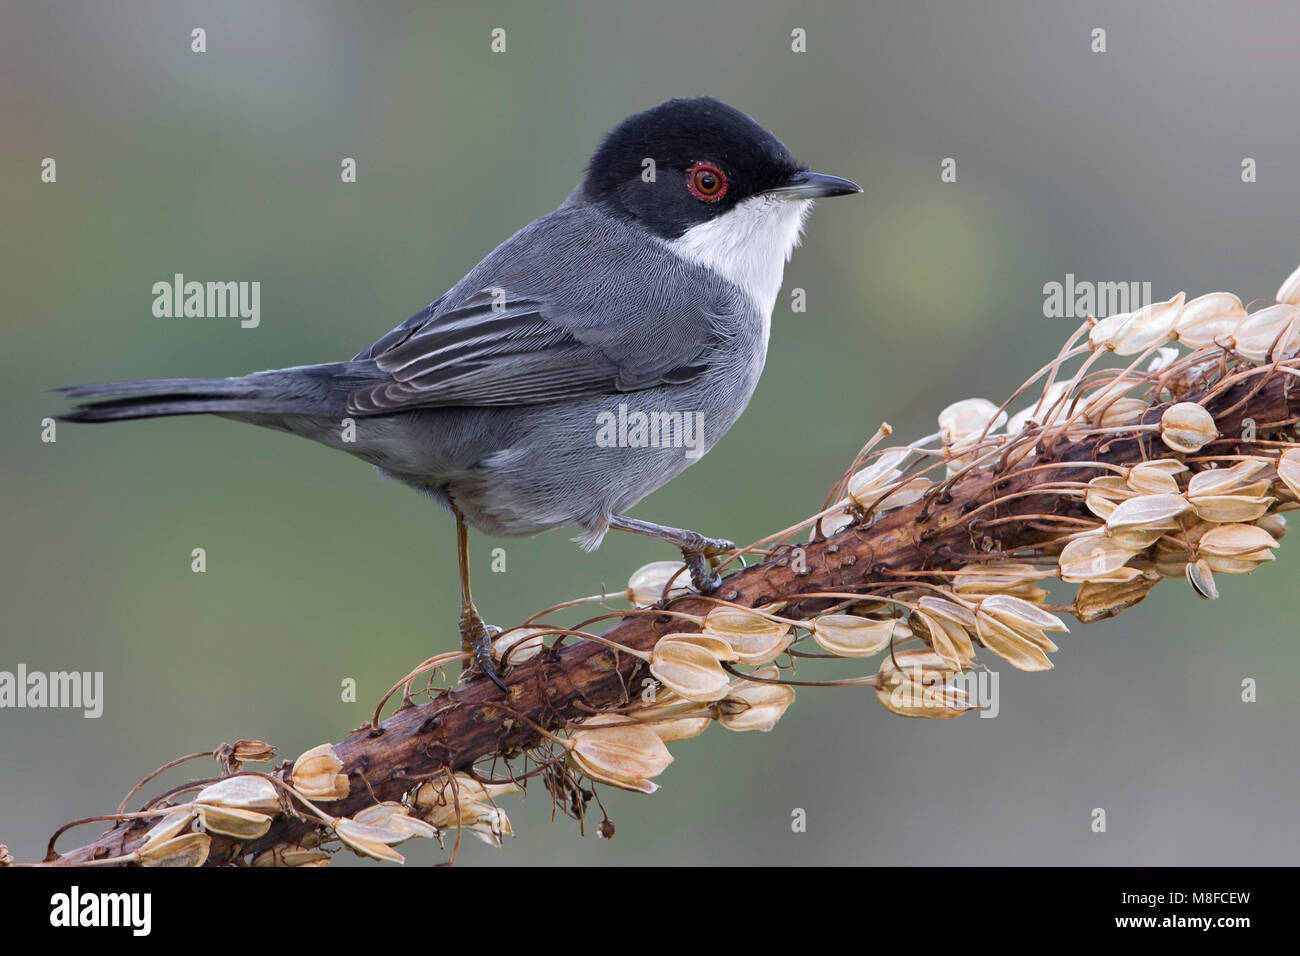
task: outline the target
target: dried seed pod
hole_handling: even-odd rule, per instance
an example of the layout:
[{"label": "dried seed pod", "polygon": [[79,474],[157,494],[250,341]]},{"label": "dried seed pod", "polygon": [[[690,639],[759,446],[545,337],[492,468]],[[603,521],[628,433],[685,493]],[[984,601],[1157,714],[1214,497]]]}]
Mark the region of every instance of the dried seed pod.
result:
[{"label": "dried seed pod", "polygon": [[938,719],[957,717],[972,708],[964,691],[950,683],[957,671],[950,663],[930,650],[902,650],[883,658],[877,677],[877,700],[888,710],[901,716]]},{"label": "dried seed pod", "polygon": [[1178,359],[1179,351],[1176,347],[1163,347],[1158,349],[1156,354],[1147,365],[1146,371],[1152,374],[1160,372],[1171,365]]},{"label": "dried seed pod", "polygon": [[491,651],[493,658],[498,662],[507,662],[512,665],[521,664],[537,656],[545,648],[544,637],[548,632],[547,628],[537,627],[520,627],[504,632],[492,642]]},{"label": "dried seed pod", "polygon": [[[1038,640],[1019,630],[1015,629],[985,613],[978,613],[977,618],[977,635],[982,645],[1004,659],[1018,669],[1032,671],[1051,669],[1053,665],[1047,657],[1045,649]],[[1042,635],[1042,639],[1053,651],[1057,647]]]},{"label": "dried seed pod", "polygon": [[1085,495],[1085,505],[1096,515],[1104,520],[1112,514],[1120,502],[1136,496],[1137,492],[1132,489],[1125,478],[1117,475],[1103,475],[1090,480]]},{"label": "dried seed pod", "polygon": [[1187,564],[1185,570],[1186,578],[1196,593],[1203,598],[1211,600],[1215,599],[1219,596],[1211,568],[1204,558]]},{"label": "dried seed pod", "polygon": [[442,777],[427,781],[417,789],[412,800],[413,808],[419,816],[436,827],[454,826],[456,817],[455,807],[458,802],[463,810],[466,806],[475,805],[491,806],[491,801],[499,796],[519,792],[521,787],[512,782],[486,784],[463,773],[456,773],[454,777],[454,782]]},{"label": "dried seed pod", "polygon": [[1195,403],[1181,402],[1169,407],[1163,414],[1161,421],[1161,438],[1165,445],[1176,452],[1184,454],[1193,454],[1206,444],[1218,437],[1218,431],[1212,415],[1200,405]]},{"label": "dried seed pod", "polygon": [[[678,696],[693,701],[709,702],[719,699],[725,694],[730,678],[719,662],[719,657],[708,647],[696,641],[665,638],[659,640],[651,654],[650,673]],[[714,638],[719,645],[726,643]]]},{"label": "dried seed pod", "polygon": [[928,478],[919,476],[909,480],[891,492],[882,499],[877,506],[877,510],[884,512],[909,506],[922,498],[933,487],[933,482]]},{"label": "dried seed pod", "polygon": [[[808,622],[808,626],[816,642],[827,651],[840,657],[868,657],[876,654],[886,647],[904,625],[899,621],[891,619],[877,620],[842,614],[831,614],[818,617]],[[910,636],[910,632],[905,632],[905,636]]]},{"label": "dried seed pod", "polygon": [[143,847],[137,851],[136,855],[143,867],[201,867],[206,861],[211,843],[211,837],[205,833],[188,833],[163,841],[147,848]]},{"label": "dried seed pod", "polygon": [[1130,320],[1123,325],[1112,346],[1117,354],[1123,356],[1138,354],[1169,340],[1184,307],[1185,294],[1181,292],[1164,302],[1150,304],[1133,312]]},{"label": "dried seed pod", "polygon": [[819,521],[814,523],[809,529],[808,538],[810,542],[816,540],[820,531],[822,537],[828,538],[838,533],[853,524],[856,519],[853,514],[842,508],[837,509],[823,516]]},{"label": "dried seed pod", "polygon": [[1237,494],[1231,495],[1197,496],[1188,498],[1200,519],[1210,522],[1227,523],[1252,522],[1263,516],[1277,499],[1272,497],[1258,497]]},{"label": "dried seed pod", "polygon": [[[633,604],[639,607],[647,607],[658,603],[661,599],[681,596],[692,592],[690,585],[690,576],[681,562],[665,561],[658,561],[646,564],[633,573],[629,580],[626,595]],[[666,596],[663,591],[671,579],[673,585]]]},{"label": "dried seed pod", "polygon": [[733,649],[736,661],[752,665],[769,663],[786,650],[793,639],[790,625],[780,621],[775,621],[751,610],[724,606],[719,606],[710,611],[701,624],[703,633],[721,638]]},{"label": "dried seed pod", "polygon": [[1277,302],[1300,306],[1300,266],[1294,272],[1289,275],[1279,288],[1275,298]]},{"label": "dried seed pod", "polygon": [[651,794],[659,788],[650,780],[666,769],[673,759],[663,741],[647,727],[629,725],[603,729],[577,730],[567,744],[569,764],[592,779],[625,789]]},{"label": "dried seed pod", "polygon": [[344,766],[333,750],[332,744],[326,743],[306,751],[295,760],[291,780],[294,787],[307,798],[316,801],[331,801],[345,798],[349,792],[349,781],[346,775],[338,773]]},{"label": "dried seed pod", "polygon": [[248,810],[202,804],[196,804],[199,824],[202,830],[227,836],[243,841],[255,839],[267,833],[273,818],[266,814]]},{"label": "dried seed pod", "polygon": [[888,488],[901,478],[902,472],[899,467],[906,459],[910,453],[907,449],[897,449],[884,452],[869,464],[850,477],[846,490],[849,498],[860,507],[869,507]]},{"label": "dried seed pod", "polygon": [[1122,583],[1108,583],[1086,582],[1081,585],[1075,599],[1073,613],[1082,623],[1090,623],[1113,616],[1145,599],[1157,581],[1140,575],[1131,581]]},{"label": "dried seed pod", "polygon": [[193,807],[189,805],[181,805],[171,811],[149,830],[140,848],[142,850],[155,847],[160,844],[176,837],[189,830],[191,824],[196,817]]},{"label": "dried seed pod", "polygon": [[387,862],[404,863],[404,857],[390,846],[402,842],[408,837],[382,827],[364,824],[348,818],[338,818],[333,821],[334,832],[345,846],[360,855]]},{"label": "dried seed pod", "polygon": [[329,854],[317,848],[291,844],[274,847],[259,854],[252,861],[253,867],[305,867],[310,868],[327,866],[331,858]]},{"label": "dried seed pod", "polygon": [[982,600],[977,610],[1028,636],[1034,632],[1052,631],[1068,632],[1068,627],[1056,616],[1031,603],[1012,596],[1004,595],[994,595]]},{"label": "dried seed pod", "polygon": [[1277,476],[1291,496],[1300,499],[1300,448],[1291,448],[1280,454],[1277,465]]},{"label": "dried seed pod", "polygon": [[1266,459],[1252,458],[1240,461],[1230,467],[1205,469],[1192,476],[1187,487],[1187,496],[1207,496],[1244,493],[1255,495],[1260,494],[1263,489],[1244,491],[1247,487],[1253,487],[1250,480],[1270,464]]},{"label": "dried seed pod", "polygon": [[1047,592],[1035,583],[1049,575],[1043,570],[1030,564],[1011,562],[992,562],[985,564],[967,565],[953,577],[952,586],[956,593],[963,596],[979,596],[995,593],[1009,593],[1035,603],[1041,603],[1047,597]]},{"label": "dried seed pod", "polygon": [[1089,333],[1089,345],[1094,352],[1101,349],[1114,350],[1116,344],[1133,318],[1133,312],[1117,313],[1096,321]]},{"label": "dried seed pod", "polygon": [[1248,316],[1235,331],[1232,337],[1234,350],[1244,357],[1255,362],[1263,362],[1270,359],[1281,360],[1293,356],[1296,351],[1296,329],[1300,314],[1300,308],[1287,304],[1278,304],[1263,309]]},{"label": "dried seed pod", "polygon": [[1054,382],[1045,389],[1042,395],[1035,404],[1014,414],[1007,423],[1006,430],[1008,435],[1020,434],[1032,421],[1045,428],[1065,418],[1070,403],[1064,399],[1070,391],[1071,382]]},{"label": "dried seed pod", "polygon": [[[1136,552],[1121,546],[1101,530],[1078,535],[1066,544],[1058,558],[1062,580],[1071,583],[1080,583],[1088,581],[1115,580],[1109,576],[1121,569]],[[1130,580],[1134,575],[1129,575],[1123,580]]]},{"label": "dried seed pod", "polygon": [[1286,517],[1280,514],[1274,513],[1263,517],[1256,522],[1256,525],[1267,532],[1275,539],[1280,541],[1287,531],[1287,522]]},{"label": "dried seed pod", "polygon": [[195,803],[278,814],[281,808],[278,791],[273,783],[265,777],[249,774],[242,774],[225,778],[202,789],[194,798]]},{"label": "dried seed pod", "polygon": [[409,838],[430,838],[436,835],[435,827],[426,822],[410,815],[409,807],[393,801],[385,801],[362,810],[354,814],[353,818],[357,823],[380,827],[397,834],[404,834]]},{"label": "dried seed pod", "polygon": [[510,822],[504,810],[497,808],[491,808],[489,812],[480,817],[475,823],[465,828],[469,833],[488,845],[500,848],[503,843],[503,837],[507,835],[514,836]]},{"label": "dried seed pod", "polygon": [[1174,530],[1180,527],[1177,519],[1192,510],[1192,505],[1180,494],[1151,494],[1133,497],[1120,503],[1106,520],[1106,526],[1114,537],[1118,531],[1159,531]]},{"label": "dried seed pod", "polygon": [[1139,463],[1130,468],[1126,480],[1127,486],[1138,495],[1178,495],[1181,490],[1175,476],[1188,470],[1184,463],[1176,459],[1161,459]]},{"label": "dried seed pod", "polygon": [[674,717],[670,719],[656,719],[653,715],[655,708],[637,713],[638,718],[662,740],[666,743],[693,738],[703,733],[712,721],[711,716],[707,715]]},{"label": "dried seed pod", "polygon": [[1007,421],[1007,415],[991,402],[981,398],[961,400],[948,406],[938,416],[941,439],[946,447],[955,450],[975,442],[986,430],[991,433]]},{"label": "dried seed pod", "polygon": [[1219,292],[1201,296],[1186,303],[1175,325],[1173,336],[1190,348],[1204,348],[1227,343],[1231,335],[1246,317],[1247,313],[1241,301],[1236,295]]},{"label": "dried seed pod", "polygon": [[[1205,532],[1201,537],[1198,544],[1198,550],[1208,557],[1242,558],[1278,547],[1278,542],[1265,530],[1255,525],[1243,524],[1228,524],[1215,527]],[[1258,560],[1272,560],[1270,556]]]},{"label": "dried seed pod", "polygon": [[761,681],[742,680],[735,683],[724,698],[713,706],[719,722],[729,730],[770,732],[795,699],[795,689],[785,684],[766,682],[780,677],[778,668],[766,667],[755,671],[751,676],[766,679]]}]

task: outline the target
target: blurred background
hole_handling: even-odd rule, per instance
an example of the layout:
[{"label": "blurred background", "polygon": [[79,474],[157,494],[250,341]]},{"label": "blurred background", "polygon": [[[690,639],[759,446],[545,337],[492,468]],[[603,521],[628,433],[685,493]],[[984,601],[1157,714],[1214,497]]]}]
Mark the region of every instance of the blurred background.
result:
[{"label": "blurred background", "polygon": [[[180,418],[100,427],[60,425],[54,445],[40,442],[41,420],[64,407],[53,386],[149,377],[217,376],[349,357],[447,289],[497,243],[565,198],[600,135],[626,115],[673,96],[710,93],[750,113],[817,169],[860,181],[865,196],[822,204],[785,277],[764,378],[744,418],[707,458],[637,508],[637,516],[748,542],[818,509],[830,484],[883,419],[905,440],[932,432],[937,411],[961,397],[1002,399],[1056,351],[1078,320],[1044,317],[1045,283],[1149,281],[1155,298],[1222,290],[1268,299],[1300,258],[1298,6],[1288,3],[934,3],[600,3],[16,2],[0,1],[0,282],[5,303],[0,331],[0,669],[104,671],[105,712],[0,710],[0,841],[31,862],[61,822],[111,810],[140,777],[169,758],[243,737],[272,740],[286,758],[358,726],[390,683],[430,652],[456,646],[454,525],[445,513],[360,462],[304,441],[218,419]],[[655,797],[603,791],[618,834],[608,843],[552,814],[543,788],[504,803],[519,835],[500,852],[467,840],[461,864],[1281,864],[1295,861],[1299,547],[1250,577],[1221,581],[1222,600],[1206,604],[1176,581],[1124,616],[1066,635],[1051,673],[1002,672],[998,718],[932,722],[892,717],[863,689],[806,690],[772,734],[711,732],[680,745]],[[656,541],[614,534],[591,556],[558,531],[530,540],[473,539],[475,597],[488,620],[506,626],[555,601],[621,586],[638,565],[675,555]],[[242,330],[237,319],[155,319],[151,286],[177,273],[199,280],[261,281],[261,326]],[[443,859],[432,842],[402,848],[411,864]],[[1258,703],[1240,702],[1242,679],[1259,680]],[[507,573],[490,573],[491,548],[506,548]],[[60,840],[73,847],[103,829],[92,824]],[[344,157],[357,159],[358,182],[339,182]],[[42,158],[57,160],[57,183],[40,182]],[[207,53],[190,52],[193,28],[206,29]],[[940,162],[956,159],[956,183],[940,183]],[[206,549],[207,573],[191,573],[193,548]],[[790,312],[793,288],[806,289],[807,312]],[[1095,807],[1107,810],[1107,833],[1090,832]],[[793,809],[807,811],[807,833],[790,832]],[[344,678],[357,681],[357,703],[339,700]],[[1258,182],[1242,183],[1243,158],[1257,161]],[[488,49],[496,27],[506,30],[506,53]],[[806,30],[806,53],[791,52],[793,29]],[[1094,27],[1106,30],[1106,53],[1092,53]]]}]

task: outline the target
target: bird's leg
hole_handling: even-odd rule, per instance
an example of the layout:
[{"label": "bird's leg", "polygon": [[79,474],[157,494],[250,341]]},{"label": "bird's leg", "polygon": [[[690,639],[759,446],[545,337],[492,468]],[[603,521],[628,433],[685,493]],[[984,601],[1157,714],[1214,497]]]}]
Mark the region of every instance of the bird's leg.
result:
[{"label": "bird's leg", "polygon": [[695,588],[706,595],[717,589],[721,583],[721,577],[714,569],[712,559],[723,552],[734,551],[736,547],[730,540],[709,538],[693,531],[660,525],[616,514],[610,520],[610,527],[617,529],[659,538],[669,542],[681,549],[685,563]]},{"label": "bird's leg", "polygon": [[468,530],[462,513],[453,505],[457,526],[457,544],[461,589],[461,612],[459,626],[463,650],[470,652],[471,658],[462,665],[462,675],[475,665],[500,688],[508,693],[508,689],[497,673],[491,652],[492,631],[484,622],[474,605],[471,597],[468,555]]}]

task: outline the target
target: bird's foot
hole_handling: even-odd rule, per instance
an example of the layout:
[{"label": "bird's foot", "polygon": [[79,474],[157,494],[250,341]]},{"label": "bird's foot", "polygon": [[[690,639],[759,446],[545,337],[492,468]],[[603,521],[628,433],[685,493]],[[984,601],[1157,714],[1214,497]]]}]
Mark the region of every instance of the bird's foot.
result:
[{"label": "bird's foot", "polygon": [[689,538],[681,547],[684,561],[690,574],[693,586],[702,594],[710,594],[721,586],[722,578],[715,569],[716,558],[724,553],[733,551],[737,548],[734,543],[725,539],[708,538],[693,532],[688,532]]},{"label": "bird's foot", "polygon": [[462,649],[470,653],[471,657],[462,667],[462,676],[472,677],[476,672],[485,675],[503,691],[509,693],[508,688],[498,674],[492,654],[492,641],[503,631],[499,628],[485,624],[475,608],[471,605],[462,610],[460,621]]}]

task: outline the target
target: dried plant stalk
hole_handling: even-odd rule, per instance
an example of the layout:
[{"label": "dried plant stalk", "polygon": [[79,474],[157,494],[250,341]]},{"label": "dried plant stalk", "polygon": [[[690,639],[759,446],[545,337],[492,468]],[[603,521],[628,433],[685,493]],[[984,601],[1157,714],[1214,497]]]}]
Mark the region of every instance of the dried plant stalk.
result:
[{"label": "dried plant stalk", "polygon": [[[243,760],[270,759],[270,747],[250,740],[217,749],[221,775],[160,795],[133,812],[108,815],[115,827],[84,847],[49,853],[47,865],[321,865],[334,844],[380,860],[402,860],[393,846],[410,838],[467,831],[496,844],[511,826],[494,799],[540,777],[560,808],[582,820],[592,793],[584,779],[650,793],[671,759],[667,745],[718,723],[731,730],[769,729],[795,698],[793,664],[812,647],[847,660],[879,656],[877,673],[821,683],[870,685],[887,709],[910,717],[953,717],[972,707],[954,678],[995,656],[1027,671],[1051,667],[1048,632],[1066,629],[1053,611],[1065,610],[1085,623],[1112,615],[1142,600],[1163,577],[1184,577],[1195,595],[1217,598],[1216,573],[1247,573],[1271,558],[1286,525],[1279,512],[1300,506],[1300,446],[1292,446],[1300,403],[1291,385],[1300,372],[1300,276],[1300,269],[1279,290],[1277,303],[1249,315],[1236,297],[1219,292],[1187,302],[1183,294],[1123,316],[1087,321],[1049,364],[1012,396],[1032,395],[1030,406],[1006,422],[1005,409],[975,398],[943,410],[938,435],[906,447],[872,450],[890,431],[884,425],[835,486],[823,511],[746,549],[766,560],[728,576],[709,598],[690,592],[656,564],[633,576],[628,596],[669,594],[654,607],[604,615],[579,628],[547,627],[548,609],[497,640],[511,694],[478,679],[417,704],[409,691],[416,676],[461,658],[457,653],[435,657],[398,682],[403,701],[395,714],[262,775],[243,770]],[[1079,585],[1067,608],[1048,608],[1041,578]],[[1097,367],[1114,355],[1132,360],[1125,369]],[[608,617],[622,619],[601,634],[588,629]]]}]

